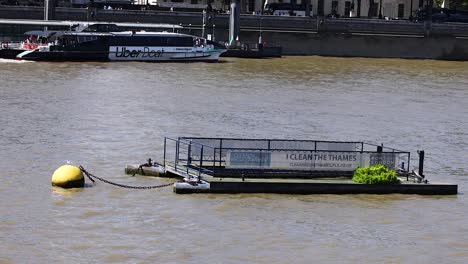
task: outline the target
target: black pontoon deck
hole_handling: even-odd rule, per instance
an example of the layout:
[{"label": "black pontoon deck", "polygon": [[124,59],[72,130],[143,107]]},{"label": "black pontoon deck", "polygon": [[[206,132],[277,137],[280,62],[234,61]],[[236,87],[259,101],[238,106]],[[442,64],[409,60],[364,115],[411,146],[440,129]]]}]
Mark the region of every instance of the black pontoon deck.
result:
[{"label": "black pontoon deck", "polygon": [[[161,165],[165,168],[166,176],[183,178],[184,182],[175,184],[174,191],[178,193],[206,192],[219,193],[295,193],[301,194],[322,193],[374,193],[378,194],[389,193],[424,194],[457,194],[457,185],[444,183],[431,183],[425,177],[423,171],[424,151],[418,151],[419,157],[419,167],[417,171],[410,171],[411,153],[381,145],[359,142],[275,139],[206,138],[198,137],[180,137],[176,139],[165,137],[164,142],[164,157]],[[400,180],[400,184],[382,185],[375,185],[354,183],[351,179],[354,171],[359,167],[373,166],[379,164],[396,171]]]}]

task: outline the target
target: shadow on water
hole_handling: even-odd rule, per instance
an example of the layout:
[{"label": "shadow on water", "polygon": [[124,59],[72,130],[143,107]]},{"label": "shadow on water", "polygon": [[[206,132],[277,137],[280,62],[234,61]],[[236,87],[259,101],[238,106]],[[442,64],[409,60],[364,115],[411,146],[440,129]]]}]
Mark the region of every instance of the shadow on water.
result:
[{"label": "shadow on water", "polygon": [[63,188],[55,186],[52,186],[52,191],[54,194],[58,194],[65,197],[72,197],[79,193],[81,193],[83,192],[85,188],[90,188],[95,186],[92,184],[85,183],[83,188]]}]

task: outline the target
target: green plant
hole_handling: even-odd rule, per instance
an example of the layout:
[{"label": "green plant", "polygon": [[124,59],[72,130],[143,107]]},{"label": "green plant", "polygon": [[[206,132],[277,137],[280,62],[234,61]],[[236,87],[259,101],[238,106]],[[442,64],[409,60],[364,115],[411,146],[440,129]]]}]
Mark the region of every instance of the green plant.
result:
[{"label": "green plant", "polygon": [[354,182],[368,184],[394,184],[399,183],[399,181],[394,170],[389,169],[380,164],[369,167],[360,167],[357,169],[355,171],[352,179]]}]

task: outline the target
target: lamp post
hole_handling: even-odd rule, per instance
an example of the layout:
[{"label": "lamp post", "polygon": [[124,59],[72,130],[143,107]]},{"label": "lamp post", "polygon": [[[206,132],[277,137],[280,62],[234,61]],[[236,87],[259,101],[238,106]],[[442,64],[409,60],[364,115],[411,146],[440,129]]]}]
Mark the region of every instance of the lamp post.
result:
[{"label": "lamp post", "polygon": [[212,40],[214,43],[215,39],[215,24],[213,24],[212,27]]},{"label": "lamp post", "polygon": [[379,19],[382,19],[383,15],[382,17],[382,0],[380,0],[379,7],[379,16],[378,14]]},{"label": "lamp post", "polygon": [[204,8],[203,13],[203,19],[202,32],[202,36],[200,37],[204,38],[205,32],[206,16],[206,11]]},{"label": "lamp post", "polygon": [[409,20],[412,21],[413,19],[413,0],[411,0],[410,3],[410,11]]},{"label": "lamp post", "polygon": [[[44,5],[44,20],[47,21],[48,21],[49,13],[49,0],[45,0]],[[44,26],[44,30],[47,31],[47,25],[45,28]]]},{"label": "lamp post", "polygon": [[262,32],[262,22],[263,18],[261,16],[260,21],[260,29],[258,43],[259,46],[258,46],[260,50],[260,46],[261,48],[262,49],[263,49],[263,45]]}]

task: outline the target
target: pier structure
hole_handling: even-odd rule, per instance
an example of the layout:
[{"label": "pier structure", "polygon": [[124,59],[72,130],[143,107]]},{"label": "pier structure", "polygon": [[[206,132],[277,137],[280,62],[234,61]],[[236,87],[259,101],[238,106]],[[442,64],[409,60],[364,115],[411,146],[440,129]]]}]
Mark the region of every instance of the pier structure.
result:
[{"label": "pier structure", "polygon": [[[349,142],[302,140],[259,139],[217,138],[183,137],[175,139],[165,137],[164,142],[164,155],[162,164],[168,177],[182,178],[183,182],[176,183],[173,190],[177,193],[209,192],[214,193],[278,193],[301,194],[331,194],[364,193],[380,194],[389,193],[422,194],[457,194],[457,185],[444,183],[429,182],[426,177],[410,170],[411,153],[409,152],[363,142]],[[376,165],[380,164],[397,171],[400,180],[399,184],[382,185],[364,184],[355,183],[351,179],[354,170],[359,167]]]}]

